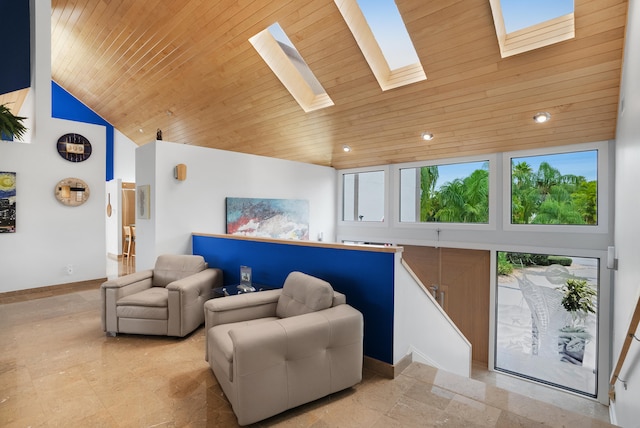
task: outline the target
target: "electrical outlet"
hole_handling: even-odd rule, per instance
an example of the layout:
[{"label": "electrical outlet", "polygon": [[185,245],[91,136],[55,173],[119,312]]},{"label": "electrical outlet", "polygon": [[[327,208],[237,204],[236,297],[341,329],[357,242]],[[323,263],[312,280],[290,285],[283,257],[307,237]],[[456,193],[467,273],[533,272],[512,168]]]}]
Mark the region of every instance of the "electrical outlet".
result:
[{"label": "electrical outlet", "polygon": [[68,275],[72,275],[74,271],[73,265],[69,264],[66,267],[66,271]]}]

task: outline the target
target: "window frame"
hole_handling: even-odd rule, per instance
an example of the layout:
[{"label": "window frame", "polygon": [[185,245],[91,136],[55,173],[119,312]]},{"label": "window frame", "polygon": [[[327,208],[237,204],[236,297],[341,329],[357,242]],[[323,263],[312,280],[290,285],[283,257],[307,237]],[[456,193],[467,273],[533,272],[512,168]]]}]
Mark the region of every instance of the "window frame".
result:
[{"label": "window frame", "polygon": [[[606,234],[609,230],[609,216],[608,209],[610,173],[609,164],[609,150],[608,141],[597,142],[526,150],[506,152],[503,153],[503,230],[508,231],[531,232],[577,233],[588,234]],[[598,195],[597,210],[598,221],[597,225],[561,225],[527,224],[513,224],[511,218],[511,188],[512,184],[511,169],[512,158],[517,157],[537,156],[574,153],[597,150],[597,191]]]},{"label": "window frame", "polygon": [[[402,228],[412,228],[434,230],[456,229],[461,230],[496,230],[497,218],[497,206],[498,185],[497,178],[499,173],[498,169],[498,154],[494,154],[469,156],[428,160],[393,165],[392,175],[393,174],[394,197],[393,204],[394,216],[393,227]],[[400,170],[402,169],[468,163],[474,162],[489,162],[489,218],[487,223],[464,223],[442,222],[404,222],[400,221],[400,199],[401,195],[400,188],[401,183],[400,178]]]},{"label": "window frame", "polygon": [[[339,170],[338,173],[339,174],[337,182],[338,188],[338,208],[337,217],[339,226],[370,227],[388,227],[389,223],[389,167],[387,166],[382,167],[377,166],[375,167],[367,167],[351,169]],[[382,171],[384,175],[383,183],[384,191],[384,220],[380,221],[370,221],[344,220],[344,179],[345,175],[372,172],[380,172]]]}]

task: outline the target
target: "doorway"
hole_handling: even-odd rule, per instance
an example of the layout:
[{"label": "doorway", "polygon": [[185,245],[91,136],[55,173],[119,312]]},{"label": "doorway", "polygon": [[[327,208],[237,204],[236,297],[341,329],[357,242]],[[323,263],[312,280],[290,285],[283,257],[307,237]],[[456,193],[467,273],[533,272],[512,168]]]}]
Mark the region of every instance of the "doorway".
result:
[{"label": "doorway", "polygon": [[599,259],[593,257],[505,252],[497,252],[498,268],[496,302],[496,324],[495,369],[501,371],[592,397],[597,397],[598,365],[598,303],[600,291],[599,280],[600,274]]},{"label": "doorway", "polygon": [[438,302],[456,325],[472,345],[472,360],[488,368],[489,347],[490,285],[490,251],[421,246],[401,245],[404,249],[402,257],[426,287],[431,291]]},{"label": "doorway", "polygon": [[125,227],[135,226],[136,211],[135,210],[135,183],[123,182],[122,185],[122,199],[121,222],[122,226],[121,235],[122,239],[120,245],[123,250],[123,256],[128,245],[128,241],[126,243],[127,235],[125,232]]}]

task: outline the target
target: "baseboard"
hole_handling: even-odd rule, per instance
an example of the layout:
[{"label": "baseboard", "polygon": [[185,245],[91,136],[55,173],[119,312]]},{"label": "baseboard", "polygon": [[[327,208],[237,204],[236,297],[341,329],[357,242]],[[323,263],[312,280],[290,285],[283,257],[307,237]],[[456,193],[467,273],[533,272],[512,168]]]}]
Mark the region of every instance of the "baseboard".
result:
[{"label": "baseboard", "polygon": [[110,259],[115,260],[119,260],[123,259],[124,256],[121,254],[119,254],[107,253],[107,257]]},{"label": "baseboard", "polygon": [[6,292],[0,293],[0,304],[5,303],[13,303],[15,302],[29,300],[74,292],[99,288],[101,284],[107,280],[107,277],[88,280],[54,285]]},{"label": "baseboard", "polygon": [[364,356],[364,368],[373,371],[378,374],[382,376],[387,378],[392,379],[396,377],[410,365],[412,361],[412,354],[406,354],[398,363],[394,365],[387,363],[381,361],[370,357]]}]

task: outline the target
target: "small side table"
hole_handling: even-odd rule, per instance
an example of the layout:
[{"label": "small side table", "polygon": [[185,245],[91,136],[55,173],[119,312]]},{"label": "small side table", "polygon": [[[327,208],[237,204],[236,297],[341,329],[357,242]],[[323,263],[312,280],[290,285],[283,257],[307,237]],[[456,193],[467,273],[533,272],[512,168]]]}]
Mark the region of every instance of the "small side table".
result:
[{"label": "small side table", "polygon": [[262,284],[258,284],[254,283],[252,285],[255,290],[253,291],[244,291],[238,287],[242,284],[236,284],[213,288],[210,293],[210,298],[216,298],[247,293],[252,292],[257,292],[261,291],[272,290],[276,287],[270,287]]}]

